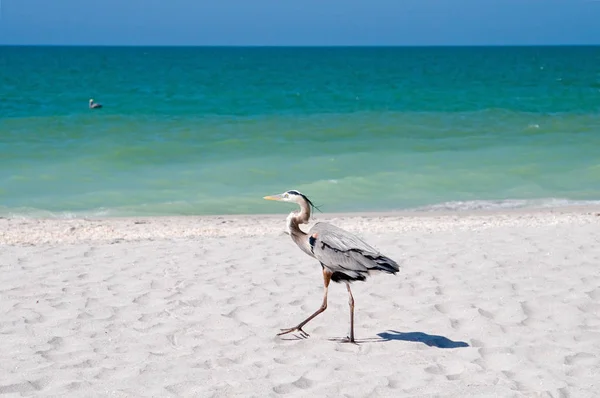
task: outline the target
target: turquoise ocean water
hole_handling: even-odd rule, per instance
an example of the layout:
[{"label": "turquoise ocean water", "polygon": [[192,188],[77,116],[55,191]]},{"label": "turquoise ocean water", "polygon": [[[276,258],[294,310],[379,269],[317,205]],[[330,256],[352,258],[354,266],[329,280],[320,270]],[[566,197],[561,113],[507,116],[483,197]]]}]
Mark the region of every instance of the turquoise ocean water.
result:
[{"label": "turquoise ocean water", "polygon": [[[600,201],[600,47],[312,48],[0,47],[0,216],[63,217],[77,215],[113,216],[266,213],[287,212],[289,208],[262,200],[262,196],[295,188],[307,194],[326,212],[414,209],[461,209],[552,205]],[[88,110],[90,97],[105,105],[100,111]]]}]

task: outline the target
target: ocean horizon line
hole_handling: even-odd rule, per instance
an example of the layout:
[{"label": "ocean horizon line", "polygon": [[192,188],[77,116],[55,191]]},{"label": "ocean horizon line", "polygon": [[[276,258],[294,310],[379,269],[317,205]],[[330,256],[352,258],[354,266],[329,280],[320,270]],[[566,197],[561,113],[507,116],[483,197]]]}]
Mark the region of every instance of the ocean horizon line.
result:
[{"label": "ocean horizon line", "polygon": [[409,49],[438,48],[450,48],[454,49],[459,48],[562,48],[568,47],[587,48],[593,48],[600,47],[600,43],[591,44],[577,43],[549,44],[413,44],[384,45],[372,44],[361,45],[359,44],[289,44],[285,45],[281,44],[272,45],[268,44],[247,44],[243,45],[239,44],[49,44],[22,44],[0,43],[0,47],[18,47],[37,48],[41,47],[92,48],[96,47],[101,48],[224,48],[228,49],[235,48],[245,49],[250,48],[271,48],[292,49],[297,48],[301,49],[312,48],[350,48],[354,49],[367,48]]}]

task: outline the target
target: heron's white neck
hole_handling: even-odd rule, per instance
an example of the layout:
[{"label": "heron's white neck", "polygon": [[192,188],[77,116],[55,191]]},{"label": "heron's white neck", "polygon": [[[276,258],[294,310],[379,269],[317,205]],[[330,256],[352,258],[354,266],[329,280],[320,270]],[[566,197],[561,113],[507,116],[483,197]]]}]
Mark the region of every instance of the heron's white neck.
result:
[{"label": "heron's white neck", "polygon": [[294,211],[289,214],[286,220],[287,232],[299,247],[308,254],[312,256],[306,233],[300,229],[299,224],[307,224],[310,218],[311,212],[309,204],[301,201],[300,206],[300,211]]},{"label": "heron's white neck", "polygon": [[300,208],[300,211],[294,211],[289,214],[287,218],[287,229],[288,233],[293,234],[294,231],[299,231],[303,233],[299,228],[299,224],[305,224],[309,221],[311,213],[311,209],[309,204],[305,201],[301,201],[299,204]]}]

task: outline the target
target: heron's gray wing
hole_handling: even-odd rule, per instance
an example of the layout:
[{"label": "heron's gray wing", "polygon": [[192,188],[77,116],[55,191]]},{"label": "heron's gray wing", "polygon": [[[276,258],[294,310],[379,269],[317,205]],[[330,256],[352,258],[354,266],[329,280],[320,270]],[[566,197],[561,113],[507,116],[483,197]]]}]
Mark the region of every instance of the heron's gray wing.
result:
[{"label": "heron's gray wing", "polygon": [[355,235],[349,232],[328,223],[317,223],[310,229],[308,238],[312,253],[322,265],[334,273],[331,279],[336,280],[335,272],[343,275],[337,275],[337,279],[356,280],[364,280],[369,271],[381,271],[389,273],[395,273],[399,271],[399,266],[395,261],[384,255]]}]

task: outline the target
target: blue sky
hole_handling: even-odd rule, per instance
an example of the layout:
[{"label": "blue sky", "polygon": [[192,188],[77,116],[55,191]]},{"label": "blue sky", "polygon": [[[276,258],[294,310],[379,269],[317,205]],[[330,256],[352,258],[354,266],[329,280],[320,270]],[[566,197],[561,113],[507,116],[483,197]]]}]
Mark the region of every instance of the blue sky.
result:
[{"label": "blue sky", "polygon": [[600,0],[329,0],[1,0],[0,44],[153,45],[413,45],[600,44]]}]

